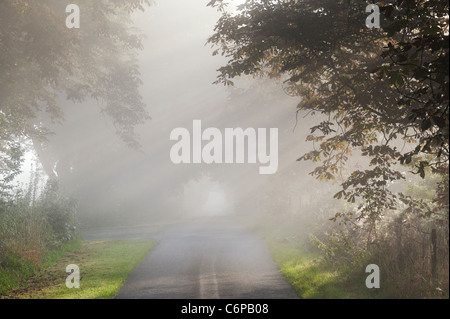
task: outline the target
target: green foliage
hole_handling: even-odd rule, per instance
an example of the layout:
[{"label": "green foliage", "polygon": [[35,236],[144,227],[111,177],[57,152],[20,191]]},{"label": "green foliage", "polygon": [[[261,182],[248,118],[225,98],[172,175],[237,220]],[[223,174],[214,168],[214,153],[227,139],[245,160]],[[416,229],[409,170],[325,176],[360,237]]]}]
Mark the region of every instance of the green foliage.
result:
[{"label": "green foliage", "polygon": [[32,275],[36,270],[36,266],[31,262],[23,260],[13,256],[9,256],[3,259],[0,265],[0,296],[2,295],[11,289],[17,288],[24,279]]},{"label": "green foliage", "polygon": [[77,221],[76,217],[77,207],[77,203],[72,199],[68,198],[60,193],[58,189],[58,185],[57,181],[49,180],[43,192],[42,197],[43,198],[36,203],[36,209],[45,213],[47,221],[51,228],[53,233],[54,239],[57,242],[63,242],[75,239],[77,234]]},{"label": "green foliage", "polygon": [[[344,281],[350,283],[357,280],[361,287],[365,276],[364,268],[369,264],[375,264],[380,267],[382,282],[378,297],[399,298],[441,298],[447,296],[449,291],[448,280],[448,223],[436,223],[434,218],[425,218],[413,210],[407,208],[401,214],[389,214],[376,229],[366,230],[367,225],[351,221],[346,223],[336,224],[333,230],[324,234],[320,232],[315,235],[311,235],[311,241],[321,250],[322,262],[318,263],[327,269],[337,271]],[[435,245],[437,251],[436,274],[432,273],[432,249],[431,232],[432,228],[436,231],[438,240]]]},{"label": "green foliage", "polygon": [[362,265],[368,260],[368,252],[361,248],[358,243],[358,237],[348,232],[342,230],[338,232],[334,231],[330,234],[326,236],[326,242],[321,241],[320,239],[313,235],[310,236],[311,242],[319,248],[326,261],[333,265],[336,269],[347,272],[350,270],[361,269]]},{"label": "green foliage", "polygon": [[72,2],[55,0],[29,1],[6,0],[0,2],[0,70],[0,157],[0,173],[6,183],[18,172],[19,144],[25,139],[31,139],[38,144],[44,142],[46,136],[50,133],[44,124],[50,122],[63,122],[65,114],[64,107],[58,99],[65,96],[68,100],[79,102],[90,100],[97,101],[101,112],[110,118],[117,133],[126,144],[135,147],[139,146],[134,131],[134,127],[149,118],[138,90],[141,83],[134,52],[142,48],[141,37],[132,29],[130,14],[136,10],[143,10],[149,0],[115,1],[96,1],[82,0],[77,2],[81,9],[82,27],[76,31],[66,28],[64,21],[66,6]]},{"label": "green foliage", "polygon": [[3,210],[0,216],[0,265],[6,262],[11,258],[15,258],[38,265],[47,244],[51,230],[46,219],[45,213],[41,211],[34,211],[27,198],[18,195],[15,200],[4,205]]},{"label": "green foliage", "polygon": [[[7,140],[7,139],[3,137],[0,132],[0,203],[11,195],[12,188],[11,183],[16,176],[20,174],[21,170],[21,165],[23,161],[23,148],[21,144],[11,140],[3,143],[2,141]],[[1,130],[1,123],[0,128]]]},{"label": "green foliage", "polygon": [[[399,107],[408,111],[407,116],[410,121],[419,125],[413,135],[419,141],[415,150],[404,155],[402,161],[420,153],[432,154],[439,159],[443,154],[442,161],[448,160],[449,119],[449,84],[448,80],[449,66],[449,54],[448,23],[449,5],[447,1],[433,0],[396,0],[383,2],[381,8],[388,24],[384,29],[390,39],[381,56],[387,61],[376,73],[379,78],[388,77],[390,82],[394,85],[401,97],[397,102]],[[429,163],[423,162],[419,169],[424,166],[438,166],[433,161]],[[419,172],[423,173],[423,167]]]},{"label": "green foliage", "polygon": [[69,252],[74,251],[80,248],[81,243],[78,239],[74,241],[71,241],[49,251],[43,256],[43,263],[38,266],[31,262],[24,260],[12,255],[7,256],[2,262],[0,266],[0,297],[15,289],[26,285],[26,280],[30,278],[43,268],[49,267],[59,259]]},{"label": "green foliage", "polygon": [[[366,168],[350,167],[351,173],[342,184],[342,190],[335,195],[357,205],[351,213],[373,225],[380,221],[387,211],[398,208],[401,201],[389,186],[396,181],[405,179],[399,168],[401,164],[414,164],[419,175],[424,178],[427,166],[448,177],[448,133],[449,129],[448,68],[448,1],[399,0],[380,3],[384,17],[382,29],[367,29],[364,24],[366,17],[364,1],[309,0],[292,1],[248,0],[232,13],[227,11],[224,1],[217,0],[209,3],[223,13],[217,24],[214,33],[208,41],[216,50],[214,54],[221,54],[228,58],[227,64],[219,69],[218,83],[233,85],[232,79],[241,75],[276,77],[285,81],[285,91],[299,97],[298,112],[309,114],[321,113],[325,120],[312,128],[307,140],[314,142],[314,149],[298,159],[321,163],[310,174],[322,180],[334,180],[348,164],[351,155],[357,151],[363,157]],[[401,142],[407,143],[406,150],[414,149],[403,154],[399,147]],[[449,211],[445,201],[440,209]],[[426,161],[423,155],[432,155]],[[345,216],[340,212],[336,217]]]},{"label": "green foliage", "polygon": [[17,285],[50,260],[53,255],[58,255],[58,251],[68,243],[75,240],[77,236],[76,203],[60,193],[57,188],[57,184],[53,181],[49,181],[40,196],[36,197],[37,178],[31,185],[26,194],[19,190],[15,191],[14,197],[0,203],[0,293]]}]

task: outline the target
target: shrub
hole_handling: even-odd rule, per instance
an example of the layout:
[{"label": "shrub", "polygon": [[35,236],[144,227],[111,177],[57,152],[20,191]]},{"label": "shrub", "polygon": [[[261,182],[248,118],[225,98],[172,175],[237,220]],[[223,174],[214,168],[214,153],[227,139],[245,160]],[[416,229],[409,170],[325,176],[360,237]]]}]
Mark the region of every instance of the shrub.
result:
[{"label": "shrub", "polygon": [[75,239],[78,224],[76,219],[77,205],[76,201],[61,194],[58,186],[58,182],[54,180],[49,180],[39,201],[35,205],[37,210],[44,214],[48,223],[51,228],[54,242],[57,243],[63,242]]},{"label": "shrub", "polygon": [[57,181],[48,181],[42,193],[38,198],[34,198],[35,190],[29,190],[24,194],[20,191],[16,191],[15,197],[6,201],[1,204],[0,215],[0,267],[12,267],[11,260],[20,260],[24,262],[30,262],[36,266],[41,263],[43,255],[48,251],[70,240],[75,239],[77,227],[76,214],[76,203],[59,192]]}]

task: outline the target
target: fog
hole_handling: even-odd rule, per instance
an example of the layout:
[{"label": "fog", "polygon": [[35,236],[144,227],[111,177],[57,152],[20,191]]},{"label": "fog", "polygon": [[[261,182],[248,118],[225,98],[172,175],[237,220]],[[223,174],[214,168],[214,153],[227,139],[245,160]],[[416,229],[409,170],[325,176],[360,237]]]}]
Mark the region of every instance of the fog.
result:
[{"label": "fog", "polygon": [[[45,277],[47,258],[56,258],[54,287],[64,288],[60,273],[69,263],[77,277],[60,296],[72,298],[288,298],[448,298],[448,71],[448,3],[441,1],[398,1],[368,5],[362,1],[154,0],[100,1],[80,0],[68,6],[70,0],[22,1],[0,1],[0,243],[0,297],[21,297],[21,285],[42,268]],[[83,288],[101,281],[104,285],[94,297],[89,290],[69,291],[80,284],[80,264]],[[98,270],[99,281],[90,277]]]},{"label": "fog", "polygon": [[[302,97],[288,95],[283,80],[244,76],[234,79],[234,86],[214,85],[220,67],[226,64],[228,58],[214,54],[211,46],[206,44],[220,15],[215,9],[206,6],[207,1],[186,1],[168,0],[156,2],[145,10],[132,13],[131,25],[142,38],[143,47],[135,56],[142,83],[139,90],[151,119],[135,127],[139,144],[137,148],[129,147],[117,134],[111,118],[102,112],[103,101],[74,102],[61,95],[57,98],[65,119],[55,122],[43,111],[35,121],[51,131],[44,143],[31,143],[20,180],[25,185],[33,178],[28,168],[33,167],[40,171],[40,190],[49,176],[57,178],[64,193],[78,201],[80,222],[85,227],[124,225],[135,225],[157,221],[169,221],[219,215],[238,216],[249,215],[261,220],[266,214],[274,216],[300,216],[302,221],[317,219],[322,222],[335,213],[335,205],[344,205],[331,198],[338,182],[317,181],[309,174],[317,164],[296,160],[302,155],[313,148],[315,144],[305,141],[312,126],[319,124],[324,117],[295,111]],[[176,141],[170,140],[172,129],[183,128],[192,133],[194,120],[200,120],[202,129],[217,128],[223,133],[226,128],[255,128],[278,128],[278,165],[275,174],[260,174],[259,167],[268,164],[254,163],[189,163],[174,164],[170,157],[170,152]],[[363,159],[356,157],[356,165],[364,163]],[[222,144],[222,153],[227,150]],[[113,55],[104,59],[115,59]]]},{"label": "fog", "polygon": [[[245,203],[245,209],[256,209],[258,201],[252,195],[272,192],[270,196],[277,197],[287,190],[279,187],[274,193],[273,184],[280,176],[295,174],[297,187],[306,201],[309,195],[303,193],[302,185],[314,183],[308,173],[311,167],[295,160],[312,146],[304,141],[309,127],[318,122],[318,118],[296,116],[296,107],[300,99],[284,93],[282,81],[245,77],[237,79],[234,86],[229,87],[213,84],[218,74],[217,69],[227,61],[224,57],[212,55],[212,49],[206,43],[220,15],[204,1],[192,2],[169,0],[158,2],[143,12],[132,13],[133,25],[144,36],[143,47],[137,57],[142,83],[140,90],[151,119],[136,128],[140,149],[133,149],[124,144],[115,133],[111,120],[100,112],[101,102],[93,101],[75,103],[60,97],[59,102],[63,107],[65,120],[56,124],[43,116],[42,120],[52,133],[44,144],[45,152],[41,152],[37,165],[47,165],[46,172],[65,172],[64,176],[58,176],[65,192],[79,201],[80,215],[83,225],[137,224],[148,221],[216,215],[247,213],[240,206]],[[192,132],[193,120],[201,120],[202,128],[215,127],[223,132],[225,128],[279,128],[278,171],[272,175],[262,175],[258,173],[259,164],[174,164],[169,157],[171,147],[176,143],[168,138],[173,128],[182,127]],[[31,165],[29,155],[24,167]],[[21,180],[30,178],[26,171]]]}]

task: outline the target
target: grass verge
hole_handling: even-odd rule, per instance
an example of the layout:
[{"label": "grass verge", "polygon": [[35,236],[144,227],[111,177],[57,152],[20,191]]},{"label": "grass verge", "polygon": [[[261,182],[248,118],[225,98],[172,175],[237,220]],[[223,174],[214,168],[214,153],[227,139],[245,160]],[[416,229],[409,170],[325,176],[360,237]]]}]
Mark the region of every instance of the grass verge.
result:
[{"label": "grass verge", "polygon": [[77,240],[73,240],[49,251],[46,253],[44,258],[39,266],[30,261],[27,261],[11,256],[2,262],[4,263],[0,267],[0,297],[8,292],[8,291],[20,288],[25,284],[26,280],[35,274],[41,269],[44,269],[50,266],[67,253],[79,249],[81,246],[81,241]]},{"label": "grass verge", "polygon": [[254,220],[247,220],[242,218],[240,222],[244,224],[249,229],[255,232],[265,240],[267,244],[272,257],[280,269],[282,273],[293,287],[299,296],[306,299],[348,299],[371,298],[382,298],[379,289],[371,290],[367,289],[365,285],[365,273],[361,271],[361,276],[355,276],[354,273],[338,272],[330,265],[326,263],[317,248],[312,245],[308,236],[300,236],[297,234],[305,234],[305,231],[295,226],[302,223],[291,221],[292,222],[275,221],[269,222],[262,219],[258,222],[254,222]]},{"label": "grass verge", "polygon": [[[81,241],[78,249],[69,252],[61,256],[62,254],[54,253],[55,262],[32,276],[22,288],[12,290],[5,298],[36,299],[109,299],[114,297],[127,278],[130,273],[148,253],[152,249],[157,245],[155,241],[144,239],[109,239],[107,240],[97,240]],[[81,276],[79,289],[68,289],[65,284],[66,278],[69,274],[65,272],[66,266],[70,264],[79,265]]]},{"label": "grass verge", "polygon": [[273,258],[286,278],[301,297],[307,299],[347,299],[370,298],[377,297],[372,292],[377,293],[374,291],[369,291],[365,286],[364,278],[353,278],[344,273],[335,271],[323,261],[321,256],[316,252],[312,252],[304,243],[292,241],[282,242],[272,239],[267,240],[269,248]]}]

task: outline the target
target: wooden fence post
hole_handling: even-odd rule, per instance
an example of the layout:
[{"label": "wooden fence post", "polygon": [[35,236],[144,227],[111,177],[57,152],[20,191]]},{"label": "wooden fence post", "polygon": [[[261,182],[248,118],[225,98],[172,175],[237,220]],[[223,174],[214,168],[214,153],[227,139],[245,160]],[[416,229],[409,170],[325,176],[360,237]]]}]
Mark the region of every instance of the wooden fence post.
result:
[{"label": "wooden fence post", "polygon": [[436,228],[433,228],[431,231],[431,270],[432,278],[434,279],[436,278],[437,258],[437,237]]}]

